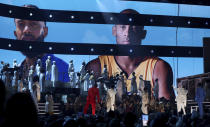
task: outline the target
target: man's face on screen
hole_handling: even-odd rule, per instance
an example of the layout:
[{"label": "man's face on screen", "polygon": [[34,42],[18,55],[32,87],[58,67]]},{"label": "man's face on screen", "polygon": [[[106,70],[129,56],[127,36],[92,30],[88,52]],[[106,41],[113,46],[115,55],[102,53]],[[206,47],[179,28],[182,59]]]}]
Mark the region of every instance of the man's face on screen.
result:
[{"label": "man's face on screen", "polygon": [[[47,36],[48,32],[48,28],[46,27],[44,22],[40,21],[34,21],[18,19],[15,19],[16,30],[14,32],[15,35],[18,40],[31,41],[38,41],[43,42],[45,37]],[[22,54],[30,58],[32,58],[37,56],[40,54],[29,52],[22,52]]]},{"label": "man's face on screen", "polygon": [[144,27],[140,26],[124,25],[115,25],[113,28],[113,34],[116,38],[117,44],[128,44],[137,45],[141,44],[142,39],[146,38],[145,37],[146,31],[145,33]]},{"label": "man's face on screen", "polygon": [[16,27],[15,33],[14,33],[16,37],[18,40],[33,41],[43,41],[45,37],[47,34],[47,28],[44,23],[45,22],[39,21],[34,21],[18,19],[15,19],[15,23]]}]

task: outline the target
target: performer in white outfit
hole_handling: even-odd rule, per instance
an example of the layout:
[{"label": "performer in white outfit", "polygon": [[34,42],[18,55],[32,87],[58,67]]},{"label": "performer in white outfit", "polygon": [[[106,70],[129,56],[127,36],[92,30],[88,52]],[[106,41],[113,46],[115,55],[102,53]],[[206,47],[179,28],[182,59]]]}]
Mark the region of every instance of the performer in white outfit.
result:
[{"label": "performer in white outfit", "polygon": [[112,84],[110,89],[108,89],[107,94],[107,100],[106,98],[107,106],[107,112],[111,111],[110,110],[110,108],[113,112],[114,111],[115,103],[115,99],[116,91],[114,89],[114,85]]},{"label": "performer in white outfit", "polygon": [[86,64],[84,60],[81,67],[80,66],[80,71],[79,71],[81,79],[82,78],[83,78],[86,72],[85,69]]},{"label": "performer in white outfit", "polygon": [[126,89],[125,85],[124,76],[123,72],[121,72],[117,82],[117,88],[116,86],[117,92],[116,96],[117,100],[117,101],[122,102],[122,97],[125,93],[126,95]]},{"label": "performer in white outfit", "polygon": [[28,78],[28,88],[32,94],[33,91],[32,88],[33,82],[33,78],[34,74],[33,65],[31,66],[30,67]]},{"label": "performer in white outfit", "polygon": [[45,83],[45,72],[44,68],[41,68],[40,73],[39,80],[40,88],[40,92],[45,91],[45,86],[46,88]]},{"label": "performer in white outfit", "polygon": [[183,113],[186,114],[185,109],[187,102],[187,96],[188,90],[183,89],[185,88],[179,87],[181,88],[173,88],[177,91],[177,95],[175,100],[177,103],[177,112],[181,112],[182,109],[183,111]]},{"label": "performer in white outfit", "polygon": [[90,85],[90,79],[89,81],[90,76],[90,72],[88,71],[87,71],[85,76],[84,77],[84,91],[87,92]]},{"label": "performer in white outfit", "polygon": [[69,64],[68,73],[73,72],[74,71],[74,67],[73,60],[70,60]]},{"label": "performer in white outfit", "polygon": [[18,72],[16,71],[14,71],[14,74],[12,82],[12,86],[15,90],[16,92],[18,89]]},{"label": "performer in white outfit", "polygon": [[35,70],[36,70],[36,76],[37,74],[40,78],[41,65],[42,64],[38,61],[41,59],[38,59],[37,62]]},{"label": "performer in white outfit", "polygon": [[13,62],[13,68],[19,67],[18,66],[18,64],[16,59],[14,59]]},{"label": "performer in white outfit", "polygon": [[74,88],[76,83],[76,75],[74,71],[74,67],[73,60],[70,60],[69,65],[68,72],[70,80],[70,87]]},{"label": "performer in white outfit", "polygon": [[80,88],[81,90],[81,75],[78,71],[76,79],[76,83],[75,88]]},{"label": "performer in white outfit", "polygon": [[86,76],[86,72],[85,68],[86,64],[84,60],[81,67],[80,68],[80,72],[79,70],[80,76],[80,94],[83,94],[84,86],[84,81],[83,81],[85,74]]},{"label": "performer in white outfit", "polygon": [[76,86],[76,72],[71,72],[71,77],[70,84],[72,88],[75,88]]},{"label": "performer in white outfit", "polygon": [[56,63],[54,60],[53,62],[51,76],[52,85],[54,85],[51,87],[55,87],[55,84],[58,80],[58,70],[56,64]]},{"label": "performer in white outfit", "polygon": [[48,56],[48,59],[46,61],[46,80],[50,80],[51,70],[52,69],[51,56]]},{"label": "performer in white outfit", "polygon": [[45,99],[46,99],[45,108],[45,112],[50,115],[54,114],[53,113],[53,104],[54,106],[53,96],[50,94],[46,94]]},{"label": "performer in white outfit", "polygon": [[89,81],[90,79],[90,84],[88,88],[88,89],[91,88],[92,88],[92,87],[95,83],[94,75],[93,71],[91,71]]},{"label": "performer in white outfit", "polygon": [[37,64],[40,64],[38,65],[42,67],[42,64],[41,59],[38,59],[37,62]]}]

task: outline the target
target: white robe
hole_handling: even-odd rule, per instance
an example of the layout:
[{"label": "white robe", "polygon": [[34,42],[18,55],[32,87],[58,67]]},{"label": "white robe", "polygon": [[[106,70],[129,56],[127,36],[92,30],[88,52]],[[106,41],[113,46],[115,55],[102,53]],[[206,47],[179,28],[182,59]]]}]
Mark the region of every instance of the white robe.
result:
[{"label": "white robe", "polygon": [[86,71],[85,70],[85,66],[83,64],[80,68],[79,74],[80,72],[81,76],[82,78],[84,76]]},{"label": "white robe", "polygon": [[113,89],[108,89],[107,94],[107,112],[109,112],[111,108],[112,111],[114,111],[115,103],[115,99],[116,91]]},{"label": "white robe", "polygon": [[41,66],[40,67],[37,63],[36,68],[36,73],[40,78],[40,74]]},{"label": "white robe", "polygon": [[51,114],[53,114],[53,107],[54,103],[52,95],[46,95],[45,97],[46,101],[45,106],[45,112]]},{"label": "white robe", "polygon": [[52,66],[52,64],[50,59],[47,59],[46,62],[46,79],[48,79],[49,81],[51,72]]},{"label": "white robe", "polygon": [[68,73],[70,74],[70,72],[74,72],[74,67],[73,63],[69,63]]},{"label": "white robe", "polygon": [[45,84],[45,74],[44,73],[40,73],[39,79],[40,89],[41,92],[44,91],[45,86],[44,82]]},{"label": "white robe", "polygon": [[77,76],[76,79],[76,83],[75,88],[81,88],[81,85],[80,76]]},{"label": "white robe", "polygon": [[70,78],[70,86],[73,88],[77,87],[76,86],[76,76],[75,72],[70,72],[69,76]]},{"label": "white robe", "polygon": [[87,73],[84,78],[84,91],[88,91],[90,84],[90,79],[89,81],[90,75]]},{"label": "white robe", "polygon": [[14,74],[12,82],[12,87],[16,88],[15,87],[17,88],[18,86],[18,76],[17,71],[14,71]]},{"label": "white robe", "polygon": [[33,74],[34,72],[32,68],[31,70],[29,70],[28,83],[28,88],[32,94],[33,91],[32,89],[33,79]]},{"label": "white robe", "polygon": [[55,87],[55,82],[58,81],[58,70],[56,66],[56,65],[53,64],[52,67],[51,80],[53,83],[53,87]]},{"label": "white robe", "polygon": [[176,91],[177,89],[177,95],[175,100],[177,103],[177,112],[180,112],[181,110],[182,109],[184,113],[185,114],[186,114],[185,109],[185,108],[187,104],[187,95],[188,91],[183,88],[175,88]]},{"label": "white robe", "polygon": [[18,63],[17,62],[13,62],[13,68],[18,67]]}]

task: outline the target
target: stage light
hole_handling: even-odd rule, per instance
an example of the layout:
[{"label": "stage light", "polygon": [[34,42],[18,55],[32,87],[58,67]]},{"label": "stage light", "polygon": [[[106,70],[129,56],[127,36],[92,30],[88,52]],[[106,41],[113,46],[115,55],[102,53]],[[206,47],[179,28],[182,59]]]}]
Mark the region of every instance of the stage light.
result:
[{"label": "stage light", "polygon": [[190,20],[189,22],[188,20],[188,24],[191,24]]},{"label": "stage light", "polygon": [[132,18],[129,18],[130,23],[132,20]]},{"label": "stage light", "polygon": [[9,44],[8,43],[8,47],[11,47],[13,45]]},{"label": "stage light", "polygon": [[173,49],[171,52],[173,55],[175,53]]},{"label": "stage light", "polygon": [[92,20],[95,18],[92,16],[89,18]]},{"label": "stage light", "polygon": [[9,10],[10,15],[12,12],[12,10]]},{"label": "stage light", "polygon": [[52,50],[52,47],[49,47],[49,50]]},{"label": "stage light", "polygon": [[208,22],[205,22],[205,25],[208,25]]},{"label": "stage light", "polygon": [[31,16],[33,16],[33,13],[28,14]]},{"label": "stage light", "polygon": [[30,44],[29,49],[32,49],[32,46]]},{"label": "stage light", "polygon": [[113,49],[110,49],[110,52],[113,52]]},{"label": "stage light", "polygon": [[74,16],[72,14],[71,19],[74,19]]},{"label": "stage light", "polygon": [[151,52],[153,55],[154,51],[155,50],[150,50],[150,54]]},{"label": "stage light", "polygon": [[71,51],[74,51],[74,48],[71,48]]},{"label": "stage light", "polygon": [[89,49],[91,50],[92,53],[94,50],[94,48]]},{"label": "stage light", "polygon": [[49,16],[51,19],[53,17],[51,13]]},{"label": "stage light", "polygon": [[151,24],[153,21],[153,19],[150,19]]},{"label": "stage light", "polygon": [[128,51],[131,53],[134,51],[131,49]]},{"label": "stage light", "polygon": [[113,17],[110,17],[110,20],[113,20]]},{"label": "stage light", "polygon": [[174,23],[173,22],[173,20],[170,20],[170,24]]}]

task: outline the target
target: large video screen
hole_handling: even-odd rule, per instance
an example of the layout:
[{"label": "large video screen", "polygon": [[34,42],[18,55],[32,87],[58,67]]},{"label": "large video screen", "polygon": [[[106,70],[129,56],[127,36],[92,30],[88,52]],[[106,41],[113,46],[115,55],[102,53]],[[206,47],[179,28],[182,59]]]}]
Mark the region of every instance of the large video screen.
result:
[{"label": "large video screen", "polygon": [[[148,26],[140,27],[134,26],[130,27],[125,25],[95,24],[81,23],[63,23],[47,22],[46,24],[42,23],[24,21],[20,19],[16,19],[4,17],[0,17],[0,36],[1,38],[33,40],[52,42],[79,43],[113,44],[118,44],[123,43],[128,44],[132,42],[137,42],[134,44],[143,45],[177,46],[190,46],[203,47],[202,38],[210,36],[208,29],[202,29],[182,28],[170,27]],[[160,59],[152,58],[145,58],[137,57],[133,58],[125,56],[107,56],[85,55],[70,55],[55,54],[51,57],[56,61],[61,60],[65,65],[57,63],[56,64],[61,67],[59,75],[65,75],[58,78],[66,83],[70,80],[64,78],[68,76],[68,64],[73,59],[74,69],[75,72],[79,72],[83,62],[89,65],[86,69],[92,70],[101,74],[106,64],[110,75],[108,76],[119,74],[123,71],[127,77],[128,82],[131,82],[132,74],[134,71],[139,83],[139,76],[142,74],[145,80],[153,80],[154,77],[153,72],[157,62],[161,60],[167,72],[171,77],[171,84],[176,85],[176,79],[182,77],[203,73],[203,58],[195,58],[161,57]],[[26,0],[19,1],[5,0],[1,0],[2,3],[11,5],[22,6],[26,4],[31,4],[35,5],[41,9],[66,10],[77,11],[104,12],[110,12],[119,13],[126,9],[132,9],[142,14],[162,15],[179,16],[204,17],[210,17],[209,13],[210,8],[201,6],[169,4],[163,3],[139,2],[130,2],[114,0],[85,0],[58,1],[46,0],[42,1]],[[34,54],[23,53],[23,52],[0,49],[0,61],[4,61],[4,63],[9,63],[11,67],[15,58],[20,66],[26,59],[27,55],[32,57]],[[47,55],[39,54],[34,55],[46,56],[45,60],[47,59]],[[48,30],[41,27],[46,26]],[[148,70],[146,69],[148,65],[150,66]],[[162,71],[157,70],[157,73]],[[141,69],[142,67],[147,70]],[[29,28],[33,27],[33,29]]]}]

